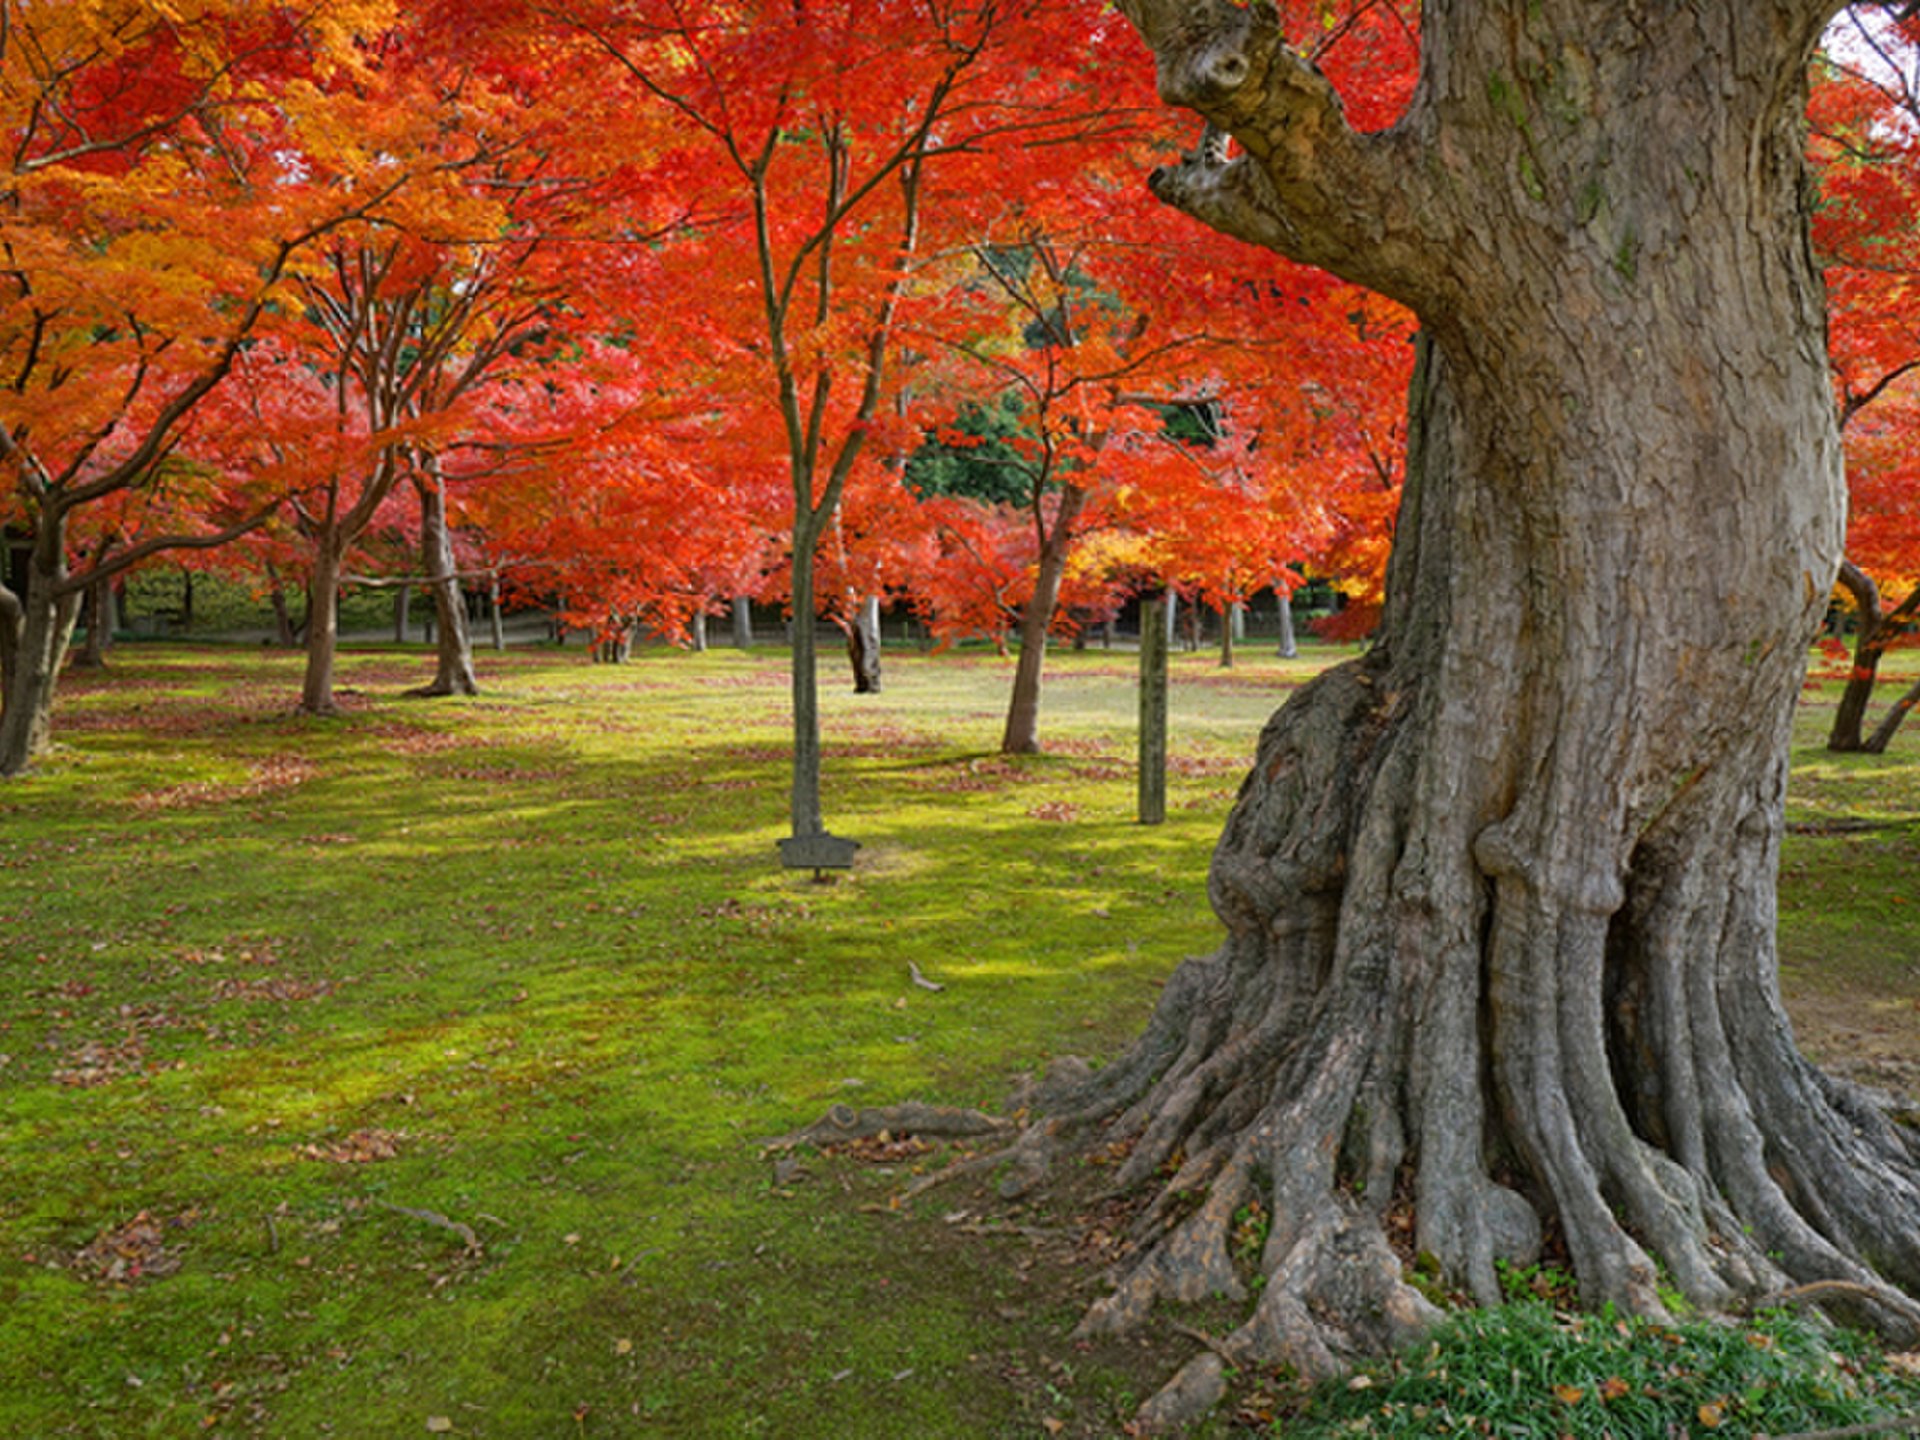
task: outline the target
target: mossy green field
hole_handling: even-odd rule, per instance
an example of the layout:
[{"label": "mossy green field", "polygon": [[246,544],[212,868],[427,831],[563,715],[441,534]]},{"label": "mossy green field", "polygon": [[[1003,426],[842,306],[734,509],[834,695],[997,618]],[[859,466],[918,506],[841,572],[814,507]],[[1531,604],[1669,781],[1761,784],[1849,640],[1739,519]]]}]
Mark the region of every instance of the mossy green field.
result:
[{"label": "mossy green field", "polygon": [[[1072,1216],[984,1217],[943,1191],[903,1208],[891,1201],[915,1154],[869,1164],[814,1158],[778,1173],[759,1145],[843,1101],[999,1104],[1018,1077],[1063,1054],[1109,1056],[1137,1029],[1177,960],[1214,944],[1205,865],[1261,724],[1327,658],[1176,656],[1168,824],[1134,824],[1132,655],[1089,651],[1052,660],[1038,758],[994,755],[1011,663],[987,655],[889,653],[884,694],[857,698],[825,671],[827,824],[863,844],[854,871],[824,884],[776,865],[786,819],[787,677],[781,652],[641,653],[626,667],[589,666],[577,649],[483,654],[481,698],[426,702],[399,698],[427,667],[418,651],[348,655],[340,720],[295,717],[296,659],[249,648],[124,647],[103,675],[71,674],[61,696],[57,755],[0,800],[0,1435],[938,1436],[1113,1435],[1191,1342],[1082,1349],[1066,1335],[1093,1281],[1037,1258],[1022,1228],[1069,1226]],[[1813,690],[1802,723],[1781,894],[1784,976],[1811,1051],[1888,1084],[1920,1074],[1920,913],[1909,903],[1920,845],[1920,734],[1885,757],[1828,757],[1816,747],[1826,692]]]}]

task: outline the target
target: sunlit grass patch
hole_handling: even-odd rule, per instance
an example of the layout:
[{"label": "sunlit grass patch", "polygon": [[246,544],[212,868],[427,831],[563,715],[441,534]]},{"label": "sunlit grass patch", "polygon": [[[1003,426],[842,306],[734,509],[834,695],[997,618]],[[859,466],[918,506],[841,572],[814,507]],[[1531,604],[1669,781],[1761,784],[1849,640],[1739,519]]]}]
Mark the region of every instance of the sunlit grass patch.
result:
[{"label": "sunlit grass patch", "polygon": [[[1261,724],[1316,665],[1250,654],[1228,675],[1207,655],[1176,655],[1169,823],[1135,825],[1131,655],[1059,654],[1042,701],[1043,756],[995,754],[1011,663],[989,655],[888,654],[885,693],[859,698],[825,673],[827,822],[863,844],[852,871],[825,885],[778,868],[773,844],[786,831],[787,679],[780,652],[644,653],[629,667],[592,667],[576,649],[481,653],[482,696],[434,703],[399,698],[429,664],[419,651],[343,656],[348,713],[331,721],[294,716],[299,659],[263,650],[140,647],[63,696],[64,747],[35,775],[0,790],[0,1358],[0,1434],[414,1434],[437,1416],[469,1435],[1027,1436],[1051,1418],[1079,1436],[1112,1435],[1161,1377],[1122,1351],[1079,1352],[1066,1337],[1076,1305],[1020,1245],[956,1235],[935,1204],[892,1210],[893,1176],[821,1163],[778,1185],[756,1142],[810,1121],[836,1100],[1001,1104],[1017,1077],[1067,1053],[1106,1058],[1137,1031],[1177,959],[1216,943],[1204,896],[1206,863]],[[1782,940],[1795,1003],[1900,1003],[1920,940],[1908,925],[1913,833],[1890,829],[1787,837]],[[1920,783],[1899,744],[1873,767],[1800,753],[1792,816],[1916,813]],[[100,1274],[116,1242],[140,1253],[152,1225],[165,1272],[129,1285]]]}]

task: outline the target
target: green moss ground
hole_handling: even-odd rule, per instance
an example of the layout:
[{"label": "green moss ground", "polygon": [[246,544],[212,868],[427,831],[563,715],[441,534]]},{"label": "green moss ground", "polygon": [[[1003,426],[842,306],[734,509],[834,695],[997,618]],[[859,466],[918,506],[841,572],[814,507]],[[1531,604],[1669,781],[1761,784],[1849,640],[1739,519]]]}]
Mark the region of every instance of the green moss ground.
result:
[{"label": "green moss ground", "polygon": [[[578,650],[480,656],[486,694],[472,702],[399,700],[427,667],[418,651],[350,653],[342,720],[294,718],[298,658],[258,651],[140,646],[62,691],[59,754],[0,793],[0,1435],[306,1435],[958,1437],[1110,1433],[1190,1346],[1171,1334],[1139,1347],[1079,1348],[1066,1336],[1093,1276],[1016,1234],[974,1235],[954,1196],[895,1213],[888,1198],[908,1165],[817,1161],[780,1184],[755,1141],[807,1123],[835,1100],[997,1103],[1015,1077],[1062,1053],[1110,1055],[1137,1029],[1175,961],[1214,942],[1203,894],[1206,860],[1259,727],[1282,694],[1318,667],[1249,655],[1228,675],[1206,655],[1176,657],[1169,824],[1133,825],[1131,655],[1059,655],[1043,706],[1044,757],[993,756],[1011,664],[985,656],[889,654],[886,694],[857,699],[828,671],[826,800],[830,827],[865,844],[854,873],[826,886],[773,865],[785,824],[786,678],[779,652],[643,653],[628,667],[589,667]],[[1781,911],[1786,975],[1812,1049],[1896,1075],[1920,1054],[1920,917],[1909,907],[1920,828],[1919,734],[1879,761],[1797,756],[1794,819],[1895,821],[1888,828],[1790,836]],[[915,987],[910,963],[946,989]]]}]

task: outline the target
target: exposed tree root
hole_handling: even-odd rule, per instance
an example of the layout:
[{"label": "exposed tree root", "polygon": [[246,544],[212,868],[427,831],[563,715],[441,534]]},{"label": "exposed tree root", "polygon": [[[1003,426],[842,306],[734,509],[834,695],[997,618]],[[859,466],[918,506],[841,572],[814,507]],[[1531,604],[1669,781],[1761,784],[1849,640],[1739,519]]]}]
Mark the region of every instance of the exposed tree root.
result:
[{"label": "exposed tree root", "polygon": [[[1619,896],[1574,897],[1521,853],[1463,838],[1472,818],[1427,803],[1436,781],[1419,742],[1435,718],[1379,655],[1326,676],[1269,727],[1213,868],[1212,898],[1230,933],[1219,951],[1179,966],[1137,1044],[1102,1070],[1065,1060],[1014,1100],[1024,1124],[921,1104],[834,1112],[771,1145],[828,1144],[889,1132],[997,1141],[912,1184],[912,1194],[964,1177],[999,1173],[1001,1195],[1018,1198],[1044,1182],[1055,1159],[1105,1146],[1118,1155],[1113,1191],[1144,1194],[1109,1292],[1086,1312],[1081,1335],[1117,1334],[1148,1323],[1158,1307],[1226,1297],[1250,1308],[1141,1412],[1143,1429],[1176,1429],[1219,1399],[1223,1362],[1322,1377],[1417,1339],[1441,1314],[1415,1283],[1391,1222],[1411,1205],[1418,1268],[1488,1303],[1499,1300],[1498,1263],[1535,1261],[1548,1223],[1558,1228],[1585,1299],[1661,1319],[1675,1289],[1693,1306],[1725,1312],[1779,1299],[1818,1305],[1901,1344],[1920,1344],[1920,1309],[1902,1288],[1920,1289],[1920,1141],[1889,1099],[1820,1075],[1795,1052],[1770,974],[1770,939],[1745,918],[1753,889],[1769,875],[1777,830],[1749,822],[1760,802],[1701,786],[1693,807],[1647,832]],[[1248,1216],[1269,1226],[1256,1259],[1248,1254]],[[1464,835],[1451,865],[1435,862],[1448,832]]]},{"label": "exposed tree root", "polygon": [[[1557,388],[1515,407],[1516,374],[1487,364],[1463,379],[1430,350],[1414,380],[1407,473],[1380,644],[1304,688],[1269,722],[1214,857],[1208,895],[1227,932],[1219,950],[1177,968],[1138,1042],[1103,1069],[1061,1063],[1017,1102],[1024,1126],[931,1107],[849,1110],[776,1143],[829,1143],[883,1130],[999,1140],[916,1186],[1000,1170],[1002,1195],[1030,1192],[1057,1157],[1099,1147],[1123,1156],[1113,1187],[1144,1196],[1107,1294],[1087,1310],[1082,1333],[1110,1334],[1148,1323],[1158,1307],[1223,1296],[1247,1313],[1146,1407],[1142,1423],[1175,1428],[1218,1398],[1223,1355],[1245,1368],[1285,1365],[1313,1377],[1414,1339],[1438,1318],[1408,1266],[1486,1304],[1499,1300],[1501,1263],[1531,1264],[1555,1232],[1587,1304],[1665,1319],[1672,1294],[1705,1311],[1737,1311],[1769,1296],[1794,1295],[1910,1347],[1920,1335],[1920,1137],[1893,1101],[1823,1075],[1799,1056],[1778,991],[1773,912],[1789,735],[1806,642],[1825,602],[1806,497],[1707,514],[1648,499],[1645,453],[1609,451],[1611,431],[1554,431],[1594,448],[1579,485],[1618,478],[1618,494],[1549,483],[1558,455],[1512,438],[1567,412]],[[1657,624],[1627,557],[1655,548],[1688,577],[1698,555],[1749,568],[1739,586],[1720,574],[1679,623]],[[1630,337],[1635,358],[1558,354],[1543,370],[1626,407],[1609,385],[1643,373],[1663,334],[1654,323]],[[1777,434],[1742,431],[1759,401],[1717,418],[1715,445],[1738,443],[1753,464],[1708,455],[1716,475],[1788,474]],[[1824,370],[1812,367],[1803,400],[1824,415]],[[1247,1251],[1253,1219],[1268,1227],[1256,1260]],[[1695,356],[1669,356],[1679,386]],[[1752,598],[1727,629],[1733,591]]]}]

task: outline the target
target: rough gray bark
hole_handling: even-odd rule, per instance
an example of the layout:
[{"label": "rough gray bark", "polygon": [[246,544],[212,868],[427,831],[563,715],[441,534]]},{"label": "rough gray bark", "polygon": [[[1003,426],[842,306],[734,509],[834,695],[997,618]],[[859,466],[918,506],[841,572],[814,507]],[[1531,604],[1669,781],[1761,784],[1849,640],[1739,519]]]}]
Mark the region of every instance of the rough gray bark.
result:
[{"label": "rough gray bark", "polygon": [[743,596],[733,598],[731,610],[734,647],[744,650],[752,648],[754,643],[750,598]]},{"label": "rough gray bark", "polygon": [[[1415,308],[1427,330],[1412,396],[1406,487],[1380,637],[1369,655],[1321,675],[1270,720],[1215,855],[1208,888],[1227,935],[1217,952],[1179,967],[1137,1045],[1098,1073],[1064,1066],[1031,1097],[1048,1119],[988,1163],[1012,1163],[1008,1191],[1035,1182],[1058,1147],[1090,1139],[1131,1145],[1117,1184],[1154,1187],[1125,1261],[1083,1329],[1114,1332],[1145,1322],[1159,1301],[1245,1300],[1245,1321],[1216,1347],[1235,1362],[1329,1374],[1357,1353],[1410,1341],[1436,1318],[1388,1242],[1388,1215],[1411,1213],[1415,1247],[1476,1298],[1497,1299],[1496,1262],[1533,1258],[1549,1223],[1561,1232],[1585,1300],[1659,1317],[1661,1279],[1702,1309],[1732,1308],[1789,1284],[1836,1280],[1850,1317],[1912,1345],[1919,1334],[1920,1137],[1871,1095],[1820,1074],[1797,1053],[1778,992],[1773,903],[1791,711],[1841,549],[1841,464],[1825,364],[1823,290],[1805,238],[1800,112],[1807,59],[1831,6],[1807,0],[1435,0],[1424,7],[1422,80],[1408,115],[1390,132],[1355,134],[1321,74],[1283,46],[1270,9],[1215,0],[1119,0],[1156,52],[1163,97],[1200,110],[1219,130],[1155,189],[1220,228],[1373,286]],[[1231,1249],[1236,1211],[1258,1199],[1273,1219],[1256,1286]],[[1165,1397],[1216,1391],[1176,1380]]]}]

